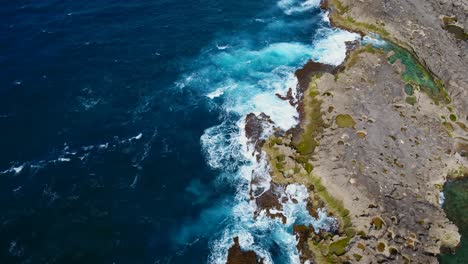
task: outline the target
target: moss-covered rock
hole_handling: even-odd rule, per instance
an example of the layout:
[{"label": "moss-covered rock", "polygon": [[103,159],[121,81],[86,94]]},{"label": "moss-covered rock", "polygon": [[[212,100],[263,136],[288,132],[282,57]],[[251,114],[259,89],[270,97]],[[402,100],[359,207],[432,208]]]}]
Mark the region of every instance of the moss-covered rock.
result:
[{"label": "moss-covered rock", "polygon": [[383,229],[381,228],[385,225],[385,221],[379,216],[377,216],[372,219],[371,223],[374,228],[378,230]]},{"label": "moss-covered rock", "polygon": [[340,256],[346,253],[346,248],[348,244],[350,239],[346,237],[333,242],[329,245],[329,253],[338,256]]},{"label": "moss-covered rock", "polygon": [[354,128],[356,124],[355,120],[348,114],[339,114],[341,115],[337,115],[335,121],[338,127],[343,128]]},{"label": "moss-covered rock", "polygon": [[382,253],[383,252],[386,250],[386,244],[383,242],[381,241],[377,243],[376,249],[377,251]]},{"label": "moss-covered rock", "polygon": [[354,259],[359,262],[362,258],[362,255],[358,254],[353,254]]}]

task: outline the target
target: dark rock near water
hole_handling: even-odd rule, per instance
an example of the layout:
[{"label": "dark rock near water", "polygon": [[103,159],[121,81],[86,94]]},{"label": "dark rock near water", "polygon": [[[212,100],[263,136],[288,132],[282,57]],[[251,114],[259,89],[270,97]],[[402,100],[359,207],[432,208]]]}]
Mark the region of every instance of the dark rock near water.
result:
[{"label": "dark rock near water", "polygon": [[261,137],[264,130],[265,125],[269,125],[273,124],[271,118],[267,115],[263,113],[259,114],[258,116],[253,113],[251,113],[246,116],[245,123],[245,128],[246,136],[249,141],[249,143],[254,144],[255,144],[255,151],[256,149],[259,153],[264,141]]},{"label": "dark rock near water", "polygon": [[261,264],[263,263],[263,259],[258,259],[256,254],[255,251],[243,251],[240,246],[238,237],[236,237],[232,240],[234,240],[234,245],[229,249],[228,253],[227,264]]},{"label": "dark rock near water", "polygon": [[327,10],[329,9],[329,5],[328,0],[321,0],[320,3],[320,8],[323,10]]},{"label": "dark rock near water", "polygon": [[289,88],[287,93],[286,96],[280,95],[282,94],[276,93],[275,95],[279,98],[286,101],[289,101],[290,105],[294,106],[298,103],[297,102],[294,97],[292,93],[292,88]]},{"label": "dark rock near water", "polygon": [[282,213],[272,213],[271,214],[270,209],[282,210],[282,205],[279,200],[280,194],[279,186],[276,184],[272,183],[272,184],[269,190],[268,190],[258,197],[257,197],[255,201],[257,206],[257,210],[255,213],[255,217],[257,217],[259,213],[263,210],[266,210],[266,215],[271,218],[280,218],[284,224],[286,223],[287,219]]},{"label": "dark rock near water", "polygon": [[294,225],[293,228],[293,233],[296,237],[298,241],[297,246],[296,246],[298,250],[300,253],[300,259],[303,264],[306,260],[308,260],[313,259],[313,255],[309,248],[308,244],[308,240],[309,238],[314,236],[315,234],[314,228],[310,225],[309,226],[303,225]]},{"label": "dark rock near water", "polygon": [[332,73],[335,68],[335,66],[321,63],[313,61],[314,60],[310,60],[300,69],[296,70],[295,75],[297,77],[298,81],[298,87],[300,92],[304,92],[308,87],[312,77],[316,74],[321,73],[326,73],[324,72]]}]

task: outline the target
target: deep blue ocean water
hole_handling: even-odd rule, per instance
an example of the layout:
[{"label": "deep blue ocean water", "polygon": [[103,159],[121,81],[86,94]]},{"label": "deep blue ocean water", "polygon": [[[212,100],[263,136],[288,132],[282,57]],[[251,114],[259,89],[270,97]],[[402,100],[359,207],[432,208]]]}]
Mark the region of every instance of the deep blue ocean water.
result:
[{"label": "deep blue ocean water", "polygon": [[254,249],[268,260],[277,263],[294,263],[297,254],[290,227],[271,222],[253,222],[246,197],[251,161],[246,156],[242,133],[242,118],[249,112],[267,112],[279,127],[288,128],[297,122],[295,109],[273,95],[294,86],[293,72],[310,58],[337,65],[344,57],[344,40],[355,39],[354,35],[330,28],[316,1],[274,0],[181,1],[143,0],[124,1],[108,0],[79,1],[63,0],[18,0],[0,2],[0,263],[189,263],[222,262],[233,235],[241,236],[242,247]]}]

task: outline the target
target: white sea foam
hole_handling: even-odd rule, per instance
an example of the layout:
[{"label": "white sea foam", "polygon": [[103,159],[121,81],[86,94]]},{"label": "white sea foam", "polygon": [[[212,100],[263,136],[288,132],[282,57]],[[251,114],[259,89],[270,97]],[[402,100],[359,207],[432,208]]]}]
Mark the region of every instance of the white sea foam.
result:
[{"label": "white sea foam", "polygon": [[105,149],[109,147],[109,143],[103,143],[105,144],[101,144],[100,143],[99,148],[104,149]]},{"label": "white sea foam", "polygon": [[362,44],[367,45],[365,44],[370,44],[375,47],[383,47],[389,44],[378,35],[376,34],[371,33],[363,37]]},{"label": "white sea foam", "polygon": [[330,11],[325,11],[327,12],[323,12],[322,15],[322,21],[329,23],[330,23],[329,12]]},{"label": "white sea foam", "polygon": [[286,188],[285,192],[288,196],[289,199],[294,199],[298,201],[305,201],[309,196],[307,188],[303,185],[295,183],[293,184],[289,184]]},{"label": "white sea foam", "polygon": [[339,29],[332,29],[328,28],[320,30],[319,35],[324,36],[313,43],[314,49],[312,56],[316,61],[323,63],[337,66],[343,62],[346,57],[346,46],[345,42],[358,40],[360,37],[358,34]]},{"label": "white sea foam", "polygon": [[243,161],[243,154],[241,153],[240,136],[240,128],[235,124],[224,122],[217,126],[207,129],[201,137],[201,141],[205,154],[207,157],[207,161],[210,166],[216,169],[224,168],[230,170],[234,170],[238,167],[239,163]]},{"label": "white sea foam", "polygon": [[1,172],[0,173],[1,174],[3,174],[14,173],[15,175],[20,173],[24,168],[26,164],[24,164],[17,166],[15,165],[10,168],[5,170]]},{"label": "white sea foam", "polygon": [[445,200],[445,196],[444,192],[440,192],[439,195],[439,203],[441,207],[443,207]]},{"label": "white sea foam", "polygon": [[305,1],[297,0],[280,0],[277,4],[284,12],[285,14],[289,15],[306,11],[319,6],[320,2],[320,0],[309,0]]},{"label": "white sea foam", "polygon": [[220,88],[216,89],[215,91],[208,94],[207,95],[208,98],[213,99],[220,96],[224,94],[224,90]]},{"label": "white sea foam", "polygon": [[235,89],[237,85],[234,82],[233,84],[229,84],[218,88],[214,91],[207,94],[206,96],[211,99],[213,99],[219,97],[223,95],[225,91],[227,91],[231,89]]},{"label": "white sea foam", "polygon": [[[300,185],[289,185],[286,190],[289,199],[283,206],[283,213],[287,218],[286,226],[278,218],[272,219],[267,216],[265,211],[260,212],[256,219],[252,218],[257,209],[255,202],[250,200],[249,186],[255,196],[259,196],[270,188],[269,166],[262,155],[259,162],[252,154],[253,146],[248,145],[244,129],[244,117],[251,112],[257,114],[264,113],[270,116],[276,127],[286,130],[297,124],[298,114],[295,108],[286,101],[279,99],[275,94],[286,94],[290,87],[295,97],[297,81],[293,73],[299,63],[304,62],[316,52],[313,47],[297,43],[276,43],[257,51],[248,49],[233,50],[229,53],[223,52],[213,57],[212,61],[227,80],[220,78],[218,88],[233,84],[233,80],[242,80],[235,83],[235,88],[225,89],[217,88],[206,94],[210,98],[223,95],[223,107],[226,112],[239,116],[236,122],[229,121],[232,116],[218,126],[207,129],[200,139],[209,165],[214,168],[232,171],[243,183],[239,184],[236,196],[236,203],[229,215],[223,234],[212,242],[209,263],[225,263],[227,251],[233,243],[232,238],[238,236],[243,250],[252,250],[265,259],[265,263],[273,263],[269,251],[273,243],[279,244],[288,263],[300,263],[294,235],[287,231],[295,223],[311,224],[317,229],[332,230],[336,224],[336,220],[327,216],[326,212],[320,210],[318,220],[310,216],[306,208],[308,195],[307,187]],[[330,43],[341,41],[340,45],[335,43],[335,52],[343,56],[333,55],[331,57],[321,56],[322,61],[338,64],[343,61],[346,48],[344,41],[356,38],[339,31],[329,32],[338,36],[328,38]],[[184,85],[201,84],[207,73],[213,75],[213,71],[206,67],[195,74],[197,78]],[[273,128],[266,123],[263,138],[271,135]]]},{"label": "white sea foam", "polygon": [[13,167],[11,170],[15,172],[15,174],[19,174],[23,169],[24,168],[24,164],[22,165],[21,165],[17,167]]},{"label": "white sea foam", "polygon": [[263,112],[269,116],[277,126],[284,130],[286,130],[292,127],[297,124],[298,114],[296,108],[292,106],[286,101],[279,99],[276,95],[269,93],[263,93],[259,94],[252,98],[252,103],[258,111],[254,111],[257,113]]},{"label": "white sea foam", "polygon": [[129,138],[129,141],[136,140],[138,140],[142,138],[143,134],[141,133],[137,134],[139,135]]},{"label": "white sea foam", "polygon": [[[247,40],[244,45],[227,48],[215,44],[219,49],[212,49],[203,53],[194,70],[181,78],[175,85],[181,89],[193,89],[210,99],[219,98],[209,102],[219,106],[223,110],[222,119],[219,125],[206,129],[200,139],[207,162],[211,167],[221,171],[220,179],[235,185],[237,190],[234,203],[222,223],[223,228],[210,243],[211,252],[208,263],[225,263],[228,249],[232,246],[234,237],[238,236],[242,250],[253,250],[268,263],[273,263],[269,250],[274,246],[281,247],[282,262],[300,264],[296,238],[290,231],[294,224],[311,224],[317,230],[333,230],[337,224],[336,219],[329,217],[324,209],[319,209],[317,220],[308,213],[307,206],[309,192],[305,186],[298,184],[292,184],[274,191],[282,192],[286,200],[281,209],[272,211],[287,216],[287,221],[284,225],[280,219],[267,217],[265,210],[258,212],[255,201],[251,201],[251,194],[256,198],[271,188],[270,168],[263,153],[258,153],[260,158],[253,154],[255,147],[249,144],[245,134],[245,116],[250,113],[269,115],[274,124],[264,123],[262,138],[266,138],[272,134],[275,127],[286,130],[296,125],[298,121],[298,114],[295,108],[287,101],[279,99],[275,94],[286,95],[290,87],[294,98],[297,94],[297,80],[293,72],[311,58],[323,63],[338,65],[345,59],[346,47],[345,42],[358,39],[359,35],[341,30],[328,28],[319,29],[317,40],[311,45],[294,42],[273,43],[262,47],[252,47]],[[297,0],[280,0],[278,5],[285,14],[292,14],[302,12],[318,7],[320,0],[301,1]],[[294,21],[276,19],[275,25],[267,25],[265,35],[269,32],[294,26]],[[192,238],[186,234],[187,228],[180,237]],[[326,13],[322,13],[324,22],[327,22]],[[234,39],[228,43],[238,43]]]},{"label": "white sea foam", "polygon": [[229,44],[225,45],[220,45],[216,44],[217,49],[219,50],[223,50],[227,49],[231,47]]}]

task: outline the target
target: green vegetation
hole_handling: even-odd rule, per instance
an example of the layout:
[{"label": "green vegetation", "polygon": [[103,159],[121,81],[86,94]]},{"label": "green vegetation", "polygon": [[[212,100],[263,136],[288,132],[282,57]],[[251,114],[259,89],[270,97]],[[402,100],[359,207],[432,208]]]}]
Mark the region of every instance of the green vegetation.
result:
[{"label": "green vegetation", "polygon": [[381,49],[378,49],[369,44],[366,45],[361,47],[360,47],[349,54],[349,55],[345,62],[345,68],[349,68],[356,64],[359,58],[359,55],[363,53],[368,53],[375,54],[379,53],[383,54],[385,52]]},{"label": "green vegetation", "polygon": [[276,158],[278,162],[283,162],[285,159],[285,155],[283,154],[281,154],[276,157]]},{"label": "green vegetation", "polygon": [[456,122],[457,125],[466,132],[468,132],[468,129],[464,123],[460,122]]},{"label": "green vegetation", "polygon": [[468,179],[465,179],[447,182],[444,188],[445,199],[444,206],[444,211],[446,212],[447,216],[459,229],[460,234],[462,235],[460,247],[456,250],[455,254],[443,254],[440,259],[440,263],[445,264],[466,263],[466,252],[468,252]]},{"label": "green vegetation", "polygon": [[359,243],[358,242],[357,247],[363,251],[366,249],[365,245],[363,243]]},{"label": "green vegetation", "polygon": [[450,136],[451,136],[453,131],[454,131],[454,129],[453,125],[449,122],[443,122],[442,124]]},{"label": "green vegetation", "polygon": [[306,164],[305,162],[304,168],[307,172],[309,174],[311,173],[313,169],[313,165],[311,163],[307,162]]},{"label": "green vegetation", "polygon": [[304,130],[299,139],[297,139],[292,143],[297,151],[298,152],[303,155],[309,155],[313,153],[318,144],[319,143],[315,139],[325,126],[325,124],[322,118],[321,105],[322,102],[317,98],[318,92],[316,88],[316,81],[321,75],[315,75],[312,79],[304,97],[305,126],[303,128]]},{"label": "green vegetation", "polygon": [[[441,81],[433,78],[433,76],[415,57],[413,53],[402,47],[407,45],[405,45],[394,38],[383,28],[384,24],[380,23],[371,24],[357,21],[353,18],[346,15],[350,7],[345,6],[338,0],[329,0],[329,2],[332,7],[330,18],[335,25],[356,32],[360,32],[364,34],[375,33],[388,40],[388,45],[382,48],[386,53],[393,51],[393,55],[389,57],[389,62],[393,64],[396,60],[400,60],[405,66],[405,71],[402,75],[402,79],[406,82],[405,90],[408,95],[413,95],[415,88],[420,89],[427,93],[436,103],[442,102],[447,103],[451,101]],[[356,61],[356,59],[351,56],[348,65],[353,65]],[[408,103],[413,104],[414,99],[407,99]],[[449,30],[460,31],[457,29],[446,29]],[[378,47],[374,47],[375,49],[379,49]],[[367,48],[366,48],[369,52],[371,51]]]},{"label": "green vegetation", "polygon": [[[282,184],[287,184],[295,182],[303,184],[313,191],[310,192],[313,201],[317,201],[320,205],[325,207],[329,213],[338,219],[339,225],[339,238],[335,241],[330,240],[333,235],[325,233],[316,238],[309,238],[308,243],[310,249],[316,258],[316,263],[339,263],[342,255],[346,253],[346,248],[356,233],[352,227],[349,211],[344,206],[342,201],[330,195],[322,183],[320,178],[313,175],[313,165],[310,161],[318,144],[317,139],[327,125],[322,118],[321,103],[317,87],[316,82],[320,76],[316,75],[312,79],[307,90],[304,94],[303,102],[304,106],[303,110],[304,116],[301,133],[290,138],[292,142],[288,143],[289,137],[282,138],[272,137],[264,144],[263,149],[267,154],[272,170],[272,179],[275,183]],[[340,126],[349,127],[353,127],[357,124],[350,115],[338,115],[337,120]],[[295,162],[292,164],[286,161],[287,157],[291,157]],[[285,176],[285,172],[292,172],[292,175]]]},{"label": "green vegetation", "polygon": [[362,255],[357,254],[353,254],[353,256],[355,259],[355,260],[359,262],[362,258]]},{"label": "green vegetation", "polygon": [[389,253],[392,255],[397,255],[398,253],[398,249],[392,246],[390,247],[389,248]]},{"label": "green vegetation", "polygon": [[339,14],[342,15],[348,11],[349,9],[349,7],[343,5],[340,1],[333,0],[329,1],[329,2],[333,4]]},{"label": "green vegetation", "polygon": [[335,121],[339,128],[354,128],[356,124],[356,123],[352,117],[348,114],[340,114],[339,116],[338,114]]},{"label": "green vegetation", "polygon": [[463,40],[467,40],[468,38],[468,34],[466,33],[465,32],[463,28],[457,25],[446,25],[444,28],[449,32],[453,34],[458,39]]},{"label": "green vegetation", "polygon": [[320,178],[313,176],[309,176],[310,180],[312,184],[315,188],[315,193],[325,202],[326,208],[340,218],[343,230],[346,230],[346,228],[351,227],[351,221],[349,217],[349,211],[344,206],[342,201],[337,199],[329,194],[329,193],[326,189],[321,182]]},{"label": "green vegetation", "polygon": [[311,175],[310,178],[311,182],[314,187],[315,192],[325,204],[325,206],[329,212],[333,213],[333,215],[339,219],[340,225],[340,230],[344,230],[344,237],[334,242],[329,245],[328,257],[334,257],[331,255],[339,256],[343,255],[346,251],[345,250],[350,240],[354,237],[356,233],[352,226],[351,220],[349,216],[349,211],[344,207],[343,202],[330,195],[330,194],[322,184],[320,179]]},{"label": "green vegetation", "polygon": [[414,93],[414,89],[412,85],[410,84],[406,84],[405,87],[405,91],[407,95],[412,96]]},{"label": "green vegetation", "polygon": [[449,118],[452,122],[456,122],[457,120],[457,116],[454,114],[450,114]]},{"label": "green vegetation", "polygon": [[383,252],[384,252],[386,248],[386,247],[385,243],[381,242],[380,241],[377,245],[376,249],[378,250],[376,251]]},{"label": "green vegetation", "polygon": [[443,26],[444,29],[453,34],[458,39],[463,40],[467,40],[468,38],[468,33],[465,33],[464,28],[463,28],[458,25],[457,24],[458,20],[457,17],[453,16],[444,16],[442,19],[444,25]]},{"label": "green vegetation", "polygon": [[452,180],[456,180],[464,178],[468,178],[468,168],[463,166],[461,166],[456,169],[450,170],[447,176],[447,178]]},{"label": "green vegetation", "polygon": [[361,230],[357,232],[357,235],[364,239],[367,239],[368,237],[366,233],[364,232],[366,231]]},{"label": "green vegetation", "polygon": [[363,131],[357,131],[356,134],[359,138],[363,139],[367,136],[367,132]]},{"label": "green vegetation", "polygon": [[384,220],[380,217],[378,216],[373,218],[371,224],[378,230],[380,230],[385,223]]},{"label": "green vegetation", "polygon": [[390,36],[390,34],[383,28],[384,24],[382,23],[371,24],[369,23],[359,22],[349,16],[345,16],[349,9],[349,7],[344,5],[338,0],[329,0],[329,3],[332,7],[333,12],[331,12],[330,17],[333,22],[341,27],[352,31],[364,33],[374,32],[379,34],[383,36]]},{"label": "green vegetation", "polygon": [[388,42],[383,48],[387,53],[393,51],[394,54],[388,58],[389,62],[393,64],[399,59],[404,66],[405,64],[405,70],[402,75],[402,79],[406,82],[405,90],[409,96],[413,94],[414,87],[418,87],[424,91],[430,96],[437,101],[442,100],[448,103],[448,98],[444,88],[442,84],[434,79],[430,73],[426,69],[412,54],[403,48],[392,43]]},{"label": "green vegetation", "polygon": [[340,256],[346,253],[346,249],[345,249],[348,244],[350,239],[349,237],[345,237],[345,238],[337,240],[338,241],[332,242],[329,246],[329,254],[333,254],[337,256]]},{"label": "green vegetation", "polygon": [[414,106],[417,102],[417,98],[414,96],[407,96],[405,100],[405,102],[409,104]]}]

